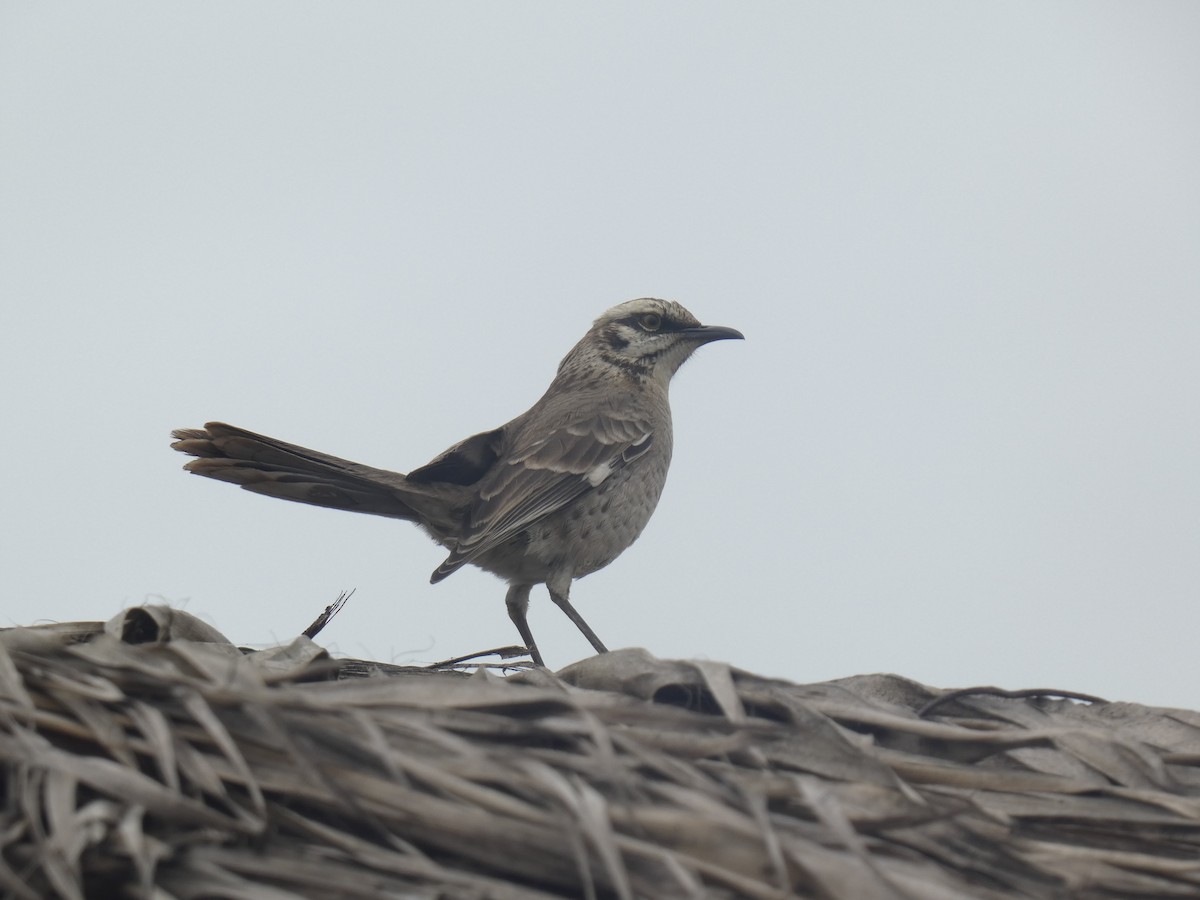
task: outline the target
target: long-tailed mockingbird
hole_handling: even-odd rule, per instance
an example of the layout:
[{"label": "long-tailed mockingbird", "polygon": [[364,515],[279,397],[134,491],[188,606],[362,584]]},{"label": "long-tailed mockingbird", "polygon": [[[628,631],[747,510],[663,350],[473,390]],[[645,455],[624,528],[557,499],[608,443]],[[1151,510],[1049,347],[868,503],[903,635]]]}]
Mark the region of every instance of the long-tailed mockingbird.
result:
[{"label": "long-tailed mockingbird", "polygon": [[600,653],[607,649],[568,600],[571,582],[609,564],[637,539],[652,514],[664,485],[673,447],[668,388],[671,377],[701,344],[744,336],[732,328],[703,325],[677,302],[645,298],[622,303],[605,312],[563,360],[547,392],[526,412],[498,428],[469,437],[407,475],[359,464],[219,423],[173,432],[175,449],[198,458],[185,466],[192,473],[237,484],[249,491],[320,506],[380,515],[415,522],[450,553],[430,578],[435,584],[469,562],[508,581],[507,610],[536,665],[544,664],[526,619],[531,587],[544,582],[552,598]]}]

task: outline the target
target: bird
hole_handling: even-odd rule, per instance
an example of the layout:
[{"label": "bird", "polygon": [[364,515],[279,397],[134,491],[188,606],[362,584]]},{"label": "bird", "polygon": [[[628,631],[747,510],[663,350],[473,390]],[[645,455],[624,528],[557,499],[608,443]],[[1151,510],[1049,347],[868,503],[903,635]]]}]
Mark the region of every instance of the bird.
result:
[{"label": "bird", "polygon": [[604,312],[561,361],[549,388],[531,408],[505,424],[457,442],[428,463],[405,474],[356,463],[219,422],[172,431],[174,449],[194,457],[184,468],[194,474],[235,484],[248,491],[312,505],[412,521],[449,552],[429,579],[435,584],[469,563],[507,581],[506,607],[535,666],[545,666],[527,620],[531,589],[540,584],[599,654],[608,649],[569,601],[572,582],[609,565],[639,537],[654,511],[664,487],[673,447],[668,387],[677,370],[703,344],[745,337],[735,328],[705,325],[676,301],[642,297],[622,303]]}]

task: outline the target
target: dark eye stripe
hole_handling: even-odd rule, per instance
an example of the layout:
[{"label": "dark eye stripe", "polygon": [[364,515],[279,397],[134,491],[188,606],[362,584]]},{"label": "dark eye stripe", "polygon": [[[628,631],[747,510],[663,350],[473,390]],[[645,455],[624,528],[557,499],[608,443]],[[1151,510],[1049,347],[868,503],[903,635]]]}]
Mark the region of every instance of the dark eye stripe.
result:
[{"label": "dark eye stripe", "polygon": [[[641,313],[618,320],[622,323],[628,325],[641,331],[649,331],[652,333],[661,333],[681,330],[683,326],[679,323],[659,314],[653,313]],[[660,323],[658,329],[648,329],[642,324],[642,320],[648,315],[658,315]]]}]

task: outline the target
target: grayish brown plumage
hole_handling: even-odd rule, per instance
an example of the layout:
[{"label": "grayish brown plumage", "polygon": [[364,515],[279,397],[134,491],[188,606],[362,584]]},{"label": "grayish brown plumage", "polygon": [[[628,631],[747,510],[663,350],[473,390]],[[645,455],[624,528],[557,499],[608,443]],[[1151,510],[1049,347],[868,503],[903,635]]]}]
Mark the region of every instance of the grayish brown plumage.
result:
[{"label": "grayish brown plumage", "polygon": [[198,458],[185,467],[193,473],[233,483],[254,492],[315,505],[381,515],[415,522],[451,553],[430,578],[436,583],[469,562],[508,581],[507,608],[535,663],[544,664],[526,621],[532,586],[545,583],[552,598],[600,653],[607,649],[569,601],[570,583],[609,564],[637,539],[652,514],[663,488],[673,448],[668,390],[671,377],[698,347],[711,341],[744,337],[732,328],[703,325],[679,303],[645,297],[606,311],[561,362],[557,375],[542,398],[527,411],[501,427],[469,437],[407,475],[362,465],[219,423],[174,432],[174,448]]}]

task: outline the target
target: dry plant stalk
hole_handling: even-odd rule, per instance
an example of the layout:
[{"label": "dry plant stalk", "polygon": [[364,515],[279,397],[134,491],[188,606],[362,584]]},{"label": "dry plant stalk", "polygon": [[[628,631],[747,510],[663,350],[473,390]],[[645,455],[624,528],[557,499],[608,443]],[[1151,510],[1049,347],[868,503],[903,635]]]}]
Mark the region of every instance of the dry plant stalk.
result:
[{"label": "dry plant stalk", "polygon": [[216,641],[161,639],[132,646],[111,632],[56,626],[57,630],[15,629],[0,634],[0,755],[5,763],[0,889],[11,898],[383,897],[566,898],[584,897],[1059,898],[1200,897],[1200,714],[1122,704],[1089,705],[1045,698],[960,696],[923,720],[917,712],[940,693],[894,676],[869,676],[805,686],[767,679],[711,662],[662,662],[641,651],[621,651],[583,661],[560,672],[530,671],[504,680],[485,671],[326,680],[337,666],[305,638],[260,659]]}]

